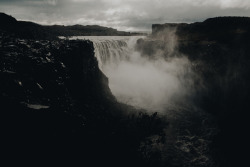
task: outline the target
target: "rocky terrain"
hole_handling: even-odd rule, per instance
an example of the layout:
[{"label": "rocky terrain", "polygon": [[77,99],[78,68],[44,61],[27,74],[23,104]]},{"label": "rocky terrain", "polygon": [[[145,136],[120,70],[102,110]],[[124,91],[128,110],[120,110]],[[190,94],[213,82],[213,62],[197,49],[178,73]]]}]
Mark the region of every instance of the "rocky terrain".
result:
[{"label": "rocky terrain", "polygon": [[92,41],[42,40],[33,40],[21,39],[5,33],[0,35],[0,90],[1,116],[4,125],[2,135],[5,156],[10,162],[14,161],[29,162],[30,160],[34,161],[38,164],[50,161],[61,164],[68,162],[71,164],[91,164],[91,166],[96,166],[102,164],[106,164],[110,166],[127,166],[147,164],[155,159],[149,157],[145,158],[139,150],[140,143],[153,134],[160,134],[162,130],[166,125],[156,114],[148,115],[129,106],[117,103],[108,86],[108,78],[99,70],[97,61],[94,55]]},{"label": "rocky terrain", "polygon": [[[219,18],[209,19],[201,23],[154,25],[152,37],[137,40],[137,51],[150,59],[155,59],[156,53],[162,53],[166,59],[185,55],[192,64],[192,69],[198,74],[197,91],[192,101],[205,112],[194,114],[187,110],[185,115],[176,115],[176,119],[169,123],[167,118],[160,116],[156,113],[147,114],[143,111],[124,104],[118,103],[108,87],[108,78],[99,70],[97,60],[94,55],[93,42],[86,40],[60,40],[55,37],[64,31],[71,32],[71,28],[81,29],[84,27],[74,26],[66,28],[54,26],[53,30],[33,23],[17,22],[14,18],[1,14],[0,35],[0,99],[2,124],[2,151],[5,159],[9,164],[14,163],[51,164],[59,165],[64,164],[74,165],[107,166],[150,166],[154,167],[159,166],[214,167],[244,166],[248,161],[247,157],[248,143],[247,133],[249,129],[248,116],[249,108],[250,74],[249,63],[250,43],[249,18]],[[202,89],[198,89],[202,85]]]},{"label": "rocky terrain", "polygon": [[[152,59],[159,51],[164,54],[166,59],[177,56],[186,56],[191,61],[193,70],[200,76],[196,86],[199,91],[201,81],[205,89],[198,93],[194,100],[195,104],[199,106],[205,111],[212,114],[217,121],[219,132],[213,140],[211,147],[212,153],[217,162],[218,166],[237,166],[244,165],[248,162],[245,152],[249,147],[247,135],[249,125],[248,117],[250,93],[250,67],[249,69],[250,59],[249,55],[250,51],[250,18],[244,17],[219,17],[206,20],[200,23],[184,24],[174,24],[152,25],[153,32],[151,37],[145,40],[142,39],[137,42],[137,48],[143,55]],[[169,50],[168,46],[174,43],[176,49]]]}]

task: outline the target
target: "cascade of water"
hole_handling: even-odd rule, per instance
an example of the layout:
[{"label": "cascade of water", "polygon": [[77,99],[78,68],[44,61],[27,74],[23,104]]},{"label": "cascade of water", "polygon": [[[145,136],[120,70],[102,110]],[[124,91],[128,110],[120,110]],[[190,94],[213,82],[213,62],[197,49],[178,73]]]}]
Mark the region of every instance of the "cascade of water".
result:
[{"label": "cascade of water", "polygon": [[[182,55],[166,60],[160,52],[153,56],[157,59],[151,59],[135,50],[136,42],[140,37],[82,37],[82,39],[88,39],[92,41],[95,49],[95,57],[97,58],[99,67],[102,71],[109,79],[109,86],[113,94],[119,102],[125,103],[137,108],[144,109],[149,112],[158,112],[162,114],[166,114],[167,118],[171,125],[169,129],[165,131],[166,135],[171,136],[171,135],[176,136],[176,141],[172,138],[166,141],[167,146],[160,150],[167,158],[169,149],[178,152],[182,157],[193,150],[195,150],[190,155],[190,162],[196,164],[197,162],[206,163],[210,160],[207,154],[207,149],[209,142],[208,138],[214,134],[211,130],[212,125],[204,126],[202,122],[201,130],[210,133],[209,135],[205,134],[197,134],[195,130],[191,129],[193,125],[191,121],[193,121],[193,114],[196,121],[199,113],[199,122],[204,119],[208,120],[209,119],[206,114],[202,115],[201,111],[191,107],[193,107],[192,98],[193,93],[195,96],[196,83],[200,80],[192,70],[190,62],[186,57]],[[168,45],[168,52],[170,55],[175,48],[175,41],[170,39],[164,44]],[[187,127],[187,129],[182,129]]]},{"label": "cascade of water", "polygon": [[137,36],[131,37],[116,37],[110,36],[102,37],[98,36],[88,37],[84,36],[83,39],[88,39],[92,41],[95,49],[95,55],[98,61],[99,67],[102,71],[109,79],[109,86],[112,92],[118,101],[131,105],[135,107],[142,108],[151,111],[165,112],[167,108],[171,107],[172,108],[177,106],[176,103],[185,103],[189,104],[187,100],[193,88],[193,82],[192,77],[193,75],[189,61],[185,57],[179,58],[177,57],[167,61],[160,55],[156,56],[159,58],[152,60],[142,55],[142,53],[136,51],[135,48],[137,40],[142,37]]},{"label": "cascade of water", "polygon": [[126,40],[106,40],[102,41],[93,41],[94,46],[95,50],[95,55],[98,60],[99,67],[103,70],[104,66],[117,66],[120,61],[129,60],[129,56],[131,51],[129,50],[127,42],[129,42]]},{"label": "cascade of water", "polygon": [[121,61],[129,61],[131,58],[132,54],[134,51],[134,47],[136,43],[136,41],[140,38],[145,38],[142,36],[86,36],[82,37],[81,36],[77,37],[73,37],[72,39],[87,39],[92,41],[95,49],[95,57],[97,58],[99,67],[106,75],[108,75],[105,70],[106,67],[115,69]]}]

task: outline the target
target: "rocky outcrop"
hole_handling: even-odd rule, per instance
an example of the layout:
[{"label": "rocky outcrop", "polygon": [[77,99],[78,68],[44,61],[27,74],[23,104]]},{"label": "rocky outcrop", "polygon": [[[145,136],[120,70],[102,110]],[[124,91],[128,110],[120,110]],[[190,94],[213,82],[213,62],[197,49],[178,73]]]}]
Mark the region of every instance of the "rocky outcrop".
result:
[{"label": "rocky outcrop", "polygon": [[97,60],[94,55],[93,43],[89,41],[45,40],[32,40],[22,39],[6,34],[0,36],[0,99],[1,115],[3,126],[2,137],[5,147],[1,148],[5,153],[6,158],[19,160],[27,162],[27,157],[38,163],[51,161],[58,164],[63,164],[67,162],[71,165],[76,164],[98,166],[101,164],[107,164],[110,166],[117,166],[117,163],[122,163],[118,166],[134,166],[143,165],[147,166],[148,162],[155,161],[159,156],[144,157],[142,151],[139,151],[140,143],[153,134],[161,134],[162,130],[166,125],[156,114],[148,115],[138,111],[131,107],[123,104],[117,103],[108,86],[108,78],[99,70]]},{"label": "rocky outcrop", "polygon": [[221,151],[214,153],[215,157],[220,157],[219,162],[222,163],[221,166],[241,166],[247,163],[247,159],[244,155],[243,147],[246,147],[247,143],[247,137],[245,134],[249,126],[247,117],[249,108],[248,104],[250,88],[250,69],[248,65],[250,63],[249,52],[250,54],[249,45],[250,33],[249,18],[235,19],[231,18],[226,19],[208,20],[203,23],[206,25],[213,25],[210,30],[201,27],[197,30],[184,37],[179,42],[179,48],[182,53],[186,54],[193,63],[195,69],[199,74],[206,85],[207,91],[203,94],[202,103],[203,108],[208,112],[213,113],[218,120],[218,124],[220,128],[220,132],[214,142],[214,148]]},{"label": "rocky outcrop", "polygon": [[[146,56],[150,58],[154,57],[160,50],[165,57],[186,55],[191,62],[193,70],[199,75],[199,81],[203,81],[204,91],[199,93],[195,102],[205,111],[212,114],[217,119],[220,132],[213,140],[212,155],[220,166],[244,166],[248,161],[245,155],[243,147],[247,147],[247,133],[249,125],[248,120],[250,85],[250,69],[249,67],[250,59],[249,55],[250,51],[249,46],[250,40],[250,18],[244,17],[220,17],[216,18],[212,18],[200,23],[184,24],[175,24],[153,25],[153,33],[151,38],[138,41],[137,49],[142,52]],[[175,30],[176,46],[174,52],[169,53],[164,41],[172,40],[168,36]],[[165,36],[167,39],[160,38]],[[197,89],[200,87],[197,84]]]},{"label": "rocky outcrop", "polygon": [[[110,109],[109,104],[115,101],[108,87],[108,80],[101,72],[98,67],[97,61],[94,57],[93,46],[90,41],[41,41],[17,39],[10,36],[1,36],[0,51],[1,55],[0,60],[0,88],[1,116],[4,120],[5,138],[7,143],[9,143],[7,150],[11,152],[17,152],[17,157],[22,155],[22,150],[27,150],[28,156],[32,156],[28,152],[33,152],[37,154],[60,154],[60,150],[76,151],[81,148],[88,145],[85,143],[89,140],[90,128],[94,133],[101,130],[97,128],[100,122],[104,123],[103,117],[107,119],[112,112],[107,113]],[[47,152],[48,149],[52,152]]]},{"label": "rocky outcrop", "polygon": [[248,17],[217,17],[215,18],[210,18],[202,22],[190,23],[191,24],[181,23],[175,23],[157,24],[153,24],[152,27],[152,34],[155,36],[163,31],[174,29],[176,30],[176,34],[179,36],[179,40],[186,40],[191,39],[194,41],[196,41],[200,39],[205,40],[203,39],[212,40],[219,40],[225,42],[232,41],[231,37],[236,35],[240,35],[244,34],[249,31],[250,27],[250,18]]},{"label": "rocky outcrop", "polygon": [[11,25],[12,26],[16,24],[17,22],[17,20],[11,16],[7,15],[4,13],[0,13],[0,21],[1,19],[0,25],[3,26],[10,26]]}]

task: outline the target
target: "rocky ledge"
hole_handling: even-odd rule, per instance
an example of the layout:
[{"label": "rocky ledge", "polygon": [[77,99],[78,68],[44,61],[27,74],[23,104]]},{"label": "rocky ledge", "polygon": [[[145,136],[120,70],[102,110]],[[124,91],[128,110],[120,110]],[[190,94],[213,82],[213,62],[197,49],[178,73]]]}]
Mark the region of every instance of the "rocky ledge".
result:
[{"label": "rocky ledge", "polygon": [[[141,39],[137,41],[137,50],[141,52],[146,57],[153,59],[159,52],[167,58],[185,56],[190,60],[193,69],[198,75],[199,81],[202,81],[202,85],[206,89],[198,93],[195,102],[205,111],[212,114],[217,121],[219,128],[219,133],[213,140],[211,150],[211,154],[217,162],[219,166],[243,166],[248,163],[248,159],[243,148],[247,148],[249,139],[246,134],[249,129],[249,122],[248,118],[249,112],[250,86],[250,70],[249,66],[250,62],[250,56],[249,58],[250,49],[249,45],[250,41],[250,17],[220,17],[208,19],[204,22],[188,24],[171,24],[167,23],[162,25],[152,25],[152,36],[147,39]],[[199,84],[195,84],[196,89],[199,89]],[[174,47],[169,48],[172,44]]]},{"label": "rocky ledge", "polygon": [[[4,125],[2,134],[3,142],[5,146],[3,150],[6,157],[27,162],[27,158],[34,160],[38,163],[43,162],[47,162],[48,158],[58,163],[69,162],[71,165],[75,163],[80,164],[86,164],[90,163],[94,166],[101,164],[108,164],[115,167],[117,162],[121,163],[127,166],[142,164],[146,165],[151,159],[155,160],[159,156],[145,157],[138,150],[141,142],[148,136],[155,134],[160,134],[165,125],[156,114],[150,115],[139,113],[131,107],[117,103],[108,86],[108,78],[98,69],[98,63],[94,55],[94,50],[92,42],[88,41],[46,40],[27,40],[16,38],[10,35],[2,34],[0,38],[0,93],[1,115],[2,121]],[[136,114],[124,114],[132,111]]]}]

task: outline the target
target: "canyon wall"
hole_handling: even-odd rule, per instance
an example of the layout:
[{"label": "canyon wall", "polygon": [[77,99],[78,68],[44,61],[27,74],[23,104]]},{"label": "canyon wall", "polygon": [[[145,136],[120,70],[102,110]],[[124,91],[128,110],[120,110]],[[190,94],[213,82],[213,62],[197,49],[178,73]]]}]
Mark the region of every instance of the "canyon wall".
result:
[{"label": "canyon wall", "polygon": [[[238,166],[247,163],[247,159],[243,150],[248,145],[246,133],[249,126],[248,116],[249,107],[250,77],[250,70],[249,66],[250,60],[249,54],[250,32],[250,18],[246,17],[219,17],[205,20],[204,22],[188,24],[174,24],[152,25],[152,36],[148,39],[139,39],[137,48],[145,57],[154,58],[157,52],[164,51],[163,54],[167,60],[172,57],[185,56],[189,59],[192,65],[192,69],[197,73],[202,84],[203,88],[194,99],[195,104],[197,104],[205,111],[212,114],[218,122],[219,132],[213,141],[212,147],[214,151],[212,154],[221,166]],[[174,51],[169,52],[165,41],[170,41],[167,39],[175,39],[174,42],[176,43]],[[197,90],[202,85],[197,84]]]},{"label": "canyon wall", "polygon": [[118,163],[125,166],[137,165],[142,164],[147,165],[151,158],[145,157],[138,151],[140,144],[147,137],[161,132],[165,124],[156,114],[149,115],[135,109],[133,107],[118,103],[109,88],[108,79],[99,69],[97,60],[94,54],[93,42],[86,40],[85,41],[75,40],[70,41],[64,40],[30,40],[17,38],[14,36],[5,34],[0,36],[0,99],[2,124],[4,124],[2,133],[4,146],[3,150],[5,154],[6,160],[17,160],[20,162],[35,162],[35,164],[45,163],[51,161],[58,164],[63,164],[67,162],[70,164],[91,164],[95,166],[102,164],[108,164],[115,167]]}]

